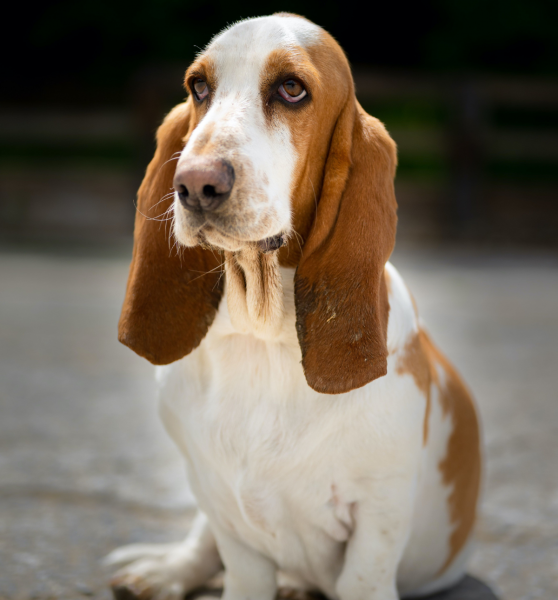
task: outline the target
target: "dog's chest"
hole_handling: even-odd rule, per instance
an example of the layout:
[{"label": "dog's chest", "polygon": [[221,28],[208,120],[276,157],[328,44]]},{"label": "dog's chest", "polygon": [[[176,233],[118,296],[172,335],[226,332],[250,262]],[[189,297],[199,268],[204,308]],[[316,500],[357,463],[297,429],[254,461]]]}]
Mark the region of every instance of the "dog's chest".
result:
[{"label": "dog's chest", "polygon": [[343,465],[354,464],[350,445],[340,433],[351,419],[351,401],[340,404],[335,396],[323,397],[305,385],[297,343],[269,343],[244,335],[230,335],[216,339],[211,337],[167,378],[162,391],[163,415],[170,433],[188,457],[191,481],[200,505],[226,528],[273,558],[287,570],[292,562],[301,562],[309,547],[319,546],[332,556],[338,556],[338,546],[347,539],[352,525],[350,475]]}]

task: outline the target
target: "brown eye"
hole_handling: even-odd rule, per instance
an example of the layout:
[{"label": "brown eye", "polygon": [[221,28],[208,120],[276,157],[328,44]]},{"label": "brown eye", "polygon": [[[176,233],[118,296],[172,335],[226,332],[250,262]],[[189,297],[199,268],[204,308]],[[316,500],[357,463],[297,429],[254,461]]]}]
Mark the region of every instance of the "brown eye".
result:
[{"label": "brown eye", "polygon": [[303,99],[307,94],[307,93],[303,86],[298,82],[294,80],[290,79],[284,82],[278,89],[279,94],[286,100],[292,103],[297,102]]},{"label": "brown eye", "polygon": [[297,97],[302,93],[303,89],[301,85],[297,82],[293,80],[287,80],[283,85],[286,92],[292,97]]},{"label": "brown eye", "polygon": [[196,78],[193,83],[193,87],[198,100],[203,100],[207,96],[208,92],[208,88],[207,84],[204,80],[200,78]]}]

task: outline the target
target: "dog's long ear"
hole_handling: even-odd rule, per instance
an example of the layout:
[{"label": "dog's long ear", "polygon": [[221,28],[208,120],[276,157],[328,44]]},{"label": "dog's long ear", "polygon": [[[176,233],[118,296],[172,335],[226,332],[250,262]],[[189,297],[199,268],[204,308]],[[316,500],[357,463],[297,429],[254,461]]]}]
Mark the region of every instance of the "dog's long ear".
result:
[{"label": "dog's long ear", "polygon": [[157,133],[157,148],[138,193],[138,210],[135,221],[134,246],[125,298],[119,323],[119,340],[140,355],[155,364],[168,364],[188,354],[200,344],[213,320],[222,294],[218,256],[200,247],[175,249],[171,240],[172,230],[167,211],[173,201],[172,186],[177,157],[191,128],[191,100],[174,108],[166,118]]},{"label": "dog's long ear", "polygon": [[298,339],[302,350],[302,362],[308,385],[318,392],[334,394],[348,392],[386,374],[387,370],[387,327],[389,308],[384,272],[384,268],[394,246],[397,217],[393,182],[396,165],[396,147],[384,127],[378,120],[366,114],[351,94],[340,114],[333,134],[314,223],[304,247],[295,277],[295,295]]}]

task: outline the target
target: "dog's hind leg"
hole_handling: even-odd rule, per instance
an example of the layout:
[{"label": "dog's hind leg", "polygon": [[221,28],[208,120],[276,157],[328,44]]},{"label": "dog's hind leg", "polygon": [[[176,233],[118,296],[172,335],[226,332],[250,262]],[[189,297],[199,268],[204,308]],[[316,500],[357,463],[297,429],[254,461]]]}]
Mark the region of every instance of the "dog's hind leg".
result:
[{"label": "dog's hind leg", "polygon": [[135,544],[119,548],[110,553],[104,560],[106,565],[120,567],[110,582],[115,600],[181,600],[187,593],[203,585],[223,568],[213,534],[210,529],[205,514],[199,512],[188,536],[183,542],[171,544]]}]

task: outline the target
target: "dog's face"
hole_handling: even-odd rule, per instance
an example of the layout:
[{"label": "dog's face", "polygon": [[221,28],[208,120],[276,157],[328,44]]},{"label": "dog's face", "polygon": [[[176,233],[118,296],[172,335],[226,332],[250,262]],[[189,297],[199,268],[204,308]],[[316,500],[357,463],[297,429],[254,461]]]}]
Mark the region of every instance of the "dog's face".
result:
[{"label": "dog's face", "polygon": [[[325,159],[324,151],[310,151],[324,129],[330,137],[336,106],[348,92],[340,87],[333,67],[330,80],[317,63],[324,63],[324,54],[340,54],[322,29],[305,19],[288,15],[277,15],[241,22],[217,36],[188,69],[185,82],[190,95],[190,131],[178,161],[174,178],[175,236],[182,245],[194,246],[202,242],[233,252],[254,241],[272,248],[291,234],[293,209],[298,205],[300,214],[314,207],[321,180],[317,172]],[[328,148],[326,140],[318,145]]]},{"label": "dog's face", "polygon": [[[185,74],[190,98],[170,111],[157,132],[157,148],[138,193],[134,253],[126,296],[119,327],[121,341],[156,364],[166,364],[187,355],[202,342],[216,314],[224,287],[221,276],[222,256],[212,248],[238,253],[235,260],[249,254],[261,272],[263,263],[296,267],[294,278],[297,334],[308,385],[323,393],[344,393],[383,375],[387,368],[388,297],[383,271],[395,240],[396,208],[393,186],[396,161],[395,145],[380,122],[364,112],[356,100],[350,66],[337,42],[325,31],[301,17],[283,14],[243,21],[216,37]],[[170,210],[168,192],[172,185],[175,190],[172,205],[175,215],[174,235],[184,247],[180,253],[169,252],[169,239],[156,216]],[[247,289],[246,271],[240,296],[252,294],[257,286]],[[284,238],[287,243],[264,260],[260,252],[275,251]]]}]

